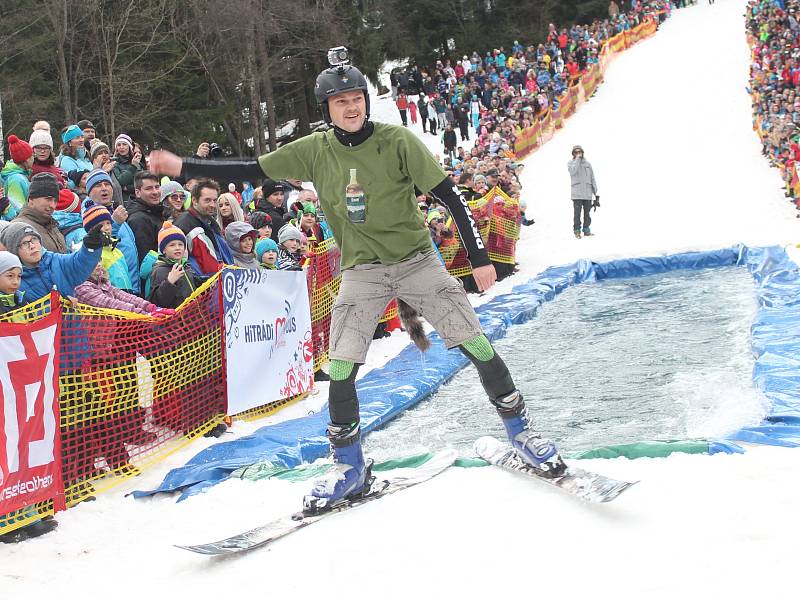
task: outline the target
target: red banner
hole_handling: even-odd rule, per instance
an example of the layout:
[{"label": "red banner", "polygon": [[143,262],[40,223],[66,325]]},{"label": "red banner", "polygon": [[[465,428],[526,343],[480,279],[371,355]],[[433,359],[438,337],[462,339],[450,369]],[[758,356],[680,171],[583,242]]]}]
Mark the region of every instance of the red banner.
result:
[{"label": "red banner", "polygon": [[49,315],[34,323],[0,323],[0,394],[0,494],[0,515],[5,514],[53,498],[55,510],[64,510],[64,487],[61,472],[60,422],[58,376],[58,353],[61,313],[58,301],[51,299],[52,310]]}]

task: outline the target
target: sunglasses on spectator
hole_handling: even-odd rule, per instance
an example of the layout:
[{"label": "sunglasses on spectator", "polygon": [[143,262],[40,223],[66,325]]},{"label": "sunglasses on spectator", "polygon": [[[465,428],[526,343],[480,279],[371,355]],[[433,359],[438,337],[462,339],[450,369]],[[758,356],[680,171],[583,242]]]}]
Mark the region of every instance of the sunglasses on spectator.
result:
[{"label": "sunglasses on spectator", "polygon": [[169,198],[176,199],[184,199],[185,197],[185,195],[180,193],[174,193],[169,195]]}]

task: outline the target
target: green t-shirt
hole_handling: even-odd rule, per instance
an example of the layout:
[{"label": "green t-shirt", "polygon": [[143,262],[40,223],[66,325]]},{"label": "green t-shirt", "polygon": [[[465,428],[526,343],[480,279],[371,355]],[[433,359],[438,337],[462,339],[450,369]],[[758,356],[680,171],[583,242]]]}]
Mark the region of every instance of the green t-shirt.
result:
[{"label": "green t-shirt", "polygon": [[[394,264],[431,248],[431,239],[415,197],[414,184],[423,192],[427,192],[444,180],[446,175],[435,159],[418,138],[404,127],[375,122],[374,132],[367,140],[355,147],[345,146],[336,139],[333,130],[311,134],[259,158],[259,165],[269,177],[276,179],[296,179],[313,182],[336,242],[342,253],[341,268],[346,269],[355,265],[373,263]],[[363,223],[353,222],[348,215],[346,193],[353,169],[364,194],[366,216]]]}]

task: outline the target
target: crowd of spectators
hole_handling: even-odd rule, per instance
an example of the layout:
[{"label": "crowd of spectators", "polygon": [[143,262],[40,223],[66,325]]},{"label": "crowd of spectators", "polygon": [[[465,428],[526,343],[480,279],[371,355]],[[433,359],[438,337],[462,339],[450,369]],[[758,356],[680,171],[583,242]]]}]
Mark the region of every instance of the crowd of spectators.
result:
[{"label": "crowd of spectators", "polygon": [[[690,3],[664,0],[618,2],[611,0],[607,18],[584,25],[577,24],[560,28],[550,23],[546,40],[537,44],[523,44],[516,39],[509,48],[500,46],[483,54],[476,51],[458,58],[445,58],[430,66],[413,65],[393,69],[390,75],[391,92],[404,126],[420,126],[423,133],[440,137],[444,152],[443,167],[470,200],[481,197],[496,185],[510,197],[519,201],[524,225],[531,225],[534,221],[523,214],[526,208],[520,182],[521,163],[514,158],[517,132],[532,125],[550,111],[558,109],[567,90],[598,61],[602,47],[611,37],[633,28],[649,17],[659,23],[665,19],[673,7],[680,8]],[[419,200],[435,244],[439,246],[453,235],[446,210],[431,198],[421,196]],[[495,264],[500,279],[511,273],[504,265]],[[465,278],[465,285],[471,290],[469,278]]]},{"label": "crowd of spectators", "polygon": [[753,50],[750,72],[754,119],[762,140],[762,152],[773,165],[781,168],[786,186],[785,194],[800,212],[800,185],[793,185],[797,180],[797,168],[800,155],[800,0],[752,0],[748,3],[746,15],[747,28],[752,38]]}]

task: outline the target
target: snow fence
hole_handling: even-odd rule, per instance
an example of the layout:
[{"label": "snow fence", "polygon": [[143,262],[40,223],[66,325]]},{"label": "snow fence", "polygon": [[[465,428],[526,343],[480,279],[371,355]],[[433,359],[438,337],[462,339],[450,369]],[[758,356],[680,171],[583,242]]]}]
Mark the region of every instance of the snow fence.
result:
[{"label": "snow fence", "polygon": [[[497,297],[477,309],[485,334],[493,340],[503,337],[511,326],[525,322],[534,317],[540,305],[549,300],[571,285],[611,278],[635,277],[680,269],[699,269],[737,265],[747,267],[754,279],[759,309],[751,329],[753,349],[756,359],[753,375],[754,382],[771,401],[771,409],[761,424],[743,429],[725,440],[656,441],[605,447],[583,453],[578,458],[664,456],[676,451],[695,453],[742,452],[736,441],[750,442],[800,447],[800,270],[781,247],[749,248],[741,245],[719,250],[617,260],[600,263],[582,260],[570,265],[549,268],[527,283],[514,287],[511,293]],[[281,472],[328,455],[328,441],[325,435],[328,417],[324,407],[319,413],[261,428],[251,435],[237,440],[217,444],[199,453],[184,466],[171,471],[156,490],[133,492],[135,498],[162,492],[182,491],[181,500],[227,478],[235,471],[260,463]],[[431,349],[423,355],[412,343],[382,368],[371,371],[357,382],[363,431],[367,433],[385,424],[398,414],[429,396],[469,363],[459,350],[448,351],[437,334],[433,332]]]}]

